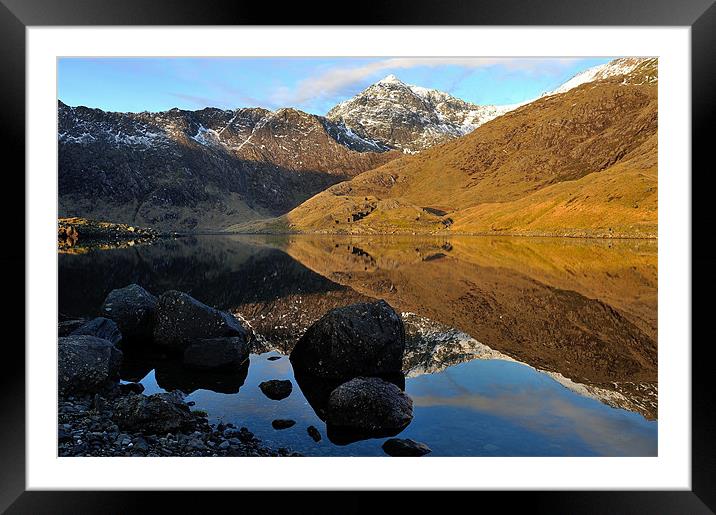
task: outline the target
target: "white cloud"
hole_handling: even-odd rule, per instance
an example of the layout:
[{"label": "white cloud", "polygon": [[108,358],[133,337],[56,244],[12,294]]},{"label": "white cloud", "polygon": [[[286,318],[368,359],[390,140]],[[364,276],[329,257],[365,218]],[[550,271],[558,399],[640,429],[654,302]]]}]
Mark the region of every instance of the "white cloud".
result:
[{"label": "white cloud", "polygon": [[578,58],[475,58],[466,57],[462,58],[391,58],[352,67],[339,67],[331,69],[318,76],[302,80],[294,90],[283,88],[275,91],[273,97],[276,104],[297,104],[316,99],[329,97],[382,72],[419,67],[430,67],[454,65],[472,69],[499,65],[511,70],[539,71],[552,72],[570,65],[579,60]]}]

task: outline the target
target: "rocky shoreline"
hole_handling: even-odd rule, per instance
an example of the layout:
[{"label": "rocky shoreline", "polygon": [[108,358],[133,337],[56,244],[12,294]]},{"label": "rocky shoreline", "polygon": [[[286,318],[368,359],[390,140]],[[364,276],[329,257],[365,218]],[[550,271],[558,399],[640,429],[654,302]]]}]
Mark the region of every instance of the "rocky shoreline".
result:
[{"label": "rocky shoreline", "polygon": [[146,396],[140,383],[120,383],[119,371],[126,351],[140,347],[163,344],[168,352],[183,353],[184,364],[191,369],[224,369],[245,366],[248,358],[247,332],[233,316],[200,303],[186,294],[172,290],[157,298],[136,284],[124,288],[110,292],[99,311],[102,316],[89,320],[61,320],[58,327],[58,455],[65,456],[300,456],[286,448],[271,449],[265,446],[245,427],[237,428],[231,424],[209,424],[206,412],[190,409],[194,402],[186,402],[184,393],[180,390]]},{"label": "rocky shoreline", "polygon": [[174,236],[177,234],[162,233],[150,228],[137,227],[133,225],[93,220],[79,217],[58,218],[58,248],[59,252],[80,253],[95,249],[121,248],[150,243],[161,237]]},{"label": "rocky shoreline", "polygon": [[[58,370],[59,382],[58,451],[61,456],[301,456],[287,448],[268,449],[247,428],[221,423],[212,426],[203,410],[190,410],[194,403],[185,401],[186,390],[167,388],[168,392],[144,396],[144,385],[135,382],[120,384],[119,372],[126,353],[152,349],[172,358],[186,374],[235,373],[248,370],[253,338],[252,331],[231,314],[203,304],[186,293],[170,290],[156,297],[137,284],[110,291],[98,312],[101,316],[88,320],[61,320],[58,329]],[[402,368],[406,339],[402,318],[384,301],[355,304],[330,310],[300,338],[290,355],[295,377],[313,410],[326,424],[325,431],[331,441],[345,444],[364,439],[397,436],[413,419],[413,400],[406,394]],[[431,451],[424,443],[391,438],[383,449],[390,456],[421,456]],[[291,381],[269,380],[258,385],[266,397],[277,402],[289,396],[293,388]],[[295,420],[277,418],[271,424],[276,431],[295,426]],[[321,439],[321,431],[310,425],[308,435],[316,442]]]},{"label": "rocky shoreline", "polygon": [[[188,414],[185,429],[152,434],[144,431],[124,429],[116,421],[117,408],[137,394],[124,388],[128,385],[119,385],[114,389],[105,393],[61,396],[58,405],[58,453],[60,457],[98,456],[149,457],[189,456],[202,457],[239,456],[256,457],[301,456],[285,448],[271,449],[265,446],[245,427],[237,428],[230,424],[209,425],[205,412],[197,411],[192,412],[184,401],[176,400],[185,404]],[[130,384],[136,388],[142,385]]]}]

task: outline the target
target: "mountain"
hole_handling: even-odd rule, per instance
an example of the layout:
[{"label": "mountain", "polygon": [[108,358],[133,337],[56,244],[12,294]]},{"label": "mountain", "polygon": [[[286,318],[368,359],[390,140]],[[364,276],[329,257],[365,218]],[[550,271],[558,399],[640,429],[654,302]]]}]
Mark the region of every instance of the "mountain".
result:
[{"label": "mountain", "polygon": [[657,74],[657,58],[635,58],[632,57],[616,59],[604,64],[593,67],[577,74],[553,91],[547,94],[557,94],[566,92],[580,85],[591,82],[607,79],[611,77],[622,76],[636,76],[643,72],[643,81],[646,83],[656,83],[658,79]]},{"label": "mountain", "polygon": [[[435,233],[439,232],[578,236],[633,236],[656,237],[657,215],[657,60],[642,60],[625,74],[607,76],[569,89],[563,93],[548,95],[485,123],[466,136],[425,150],[416,155],[405,156],[327,189],[278,219],[241,228],[241,230],[348,233]],[[613,62],[611,69],[618,69],[619,63]]]},{"label": "mountain", "polygon": [[358,136],[341,123],[292,109],[281,109],[273,112],[262,109],[219,110],[210,108],[197,111],[172,110],[156,113],[115,113],[81,107],[70,107],[60,102],[58,109],[59,177],[59,216],[79,216],[147,226],[167,230],[221,229],[232,223],[282,214],[329,186],[385,163],[399,154]]},{"label": "mountain", "polygon": [[327,113],[327,118],[336,122],[342,122],[353,133],[364,139],[374,141],[389,148],[401,149],[406,153],[414,153],[435,145],[467,134],[488,121],[517,107],[513,106],[476,105],[462,100],[440,91],[406,84],[393,75],[389,75],[352,98],[337,105]]}]

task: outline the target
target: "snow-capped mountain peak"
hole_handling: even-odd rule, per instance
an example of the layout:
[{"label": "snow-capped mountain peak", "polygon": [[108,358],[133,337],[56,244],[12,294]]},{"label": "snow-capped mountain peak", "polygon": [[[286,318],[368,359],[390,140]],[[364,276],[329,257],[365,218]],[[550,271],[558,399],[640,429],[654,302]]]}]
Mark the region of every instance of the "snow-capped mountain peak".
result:
[{"label": "snow-capped mountain peak", "polygon": [[327,113],[327,118],[336,122],[340,121],[355,134],[367,140],[381,141],[391,147],[410,153],[417,152],[435,144],[465,135],[486,122],[518,106],[508,106],[478,105],[467,102],[441,91],[407,84],[391,74],[370,86],[354,97],[337,105]]}]

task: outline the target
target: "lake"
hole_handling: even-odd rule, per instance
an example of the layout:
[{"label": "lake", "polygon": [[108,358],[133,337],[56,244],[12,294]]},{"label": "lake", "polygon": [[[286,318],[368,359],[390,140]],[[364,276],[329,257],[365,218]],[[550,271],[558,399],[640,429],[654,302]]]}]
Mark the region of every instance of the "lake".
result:
[{"label": "lake", "polygon": [[[62,317],[94,317],[108,292],[135,282],[156,295],[171,289],[184,291],[205,303],[233,313],[253,329],[256,339],[248,367],[222,374],[190,372],[162,354],[126,352],[121,379],[142,382],[146,394],[179,389],[214,421],[247,427],[269,446],[286,447],[310,456],[382,456],[384,438],[350,441],[328,433],[318,413],[321,386],[295,378],[287,355],[306,328],[332,308],[383,298],[401,314],[406,327],[407,345],[404,361],[405,391],[414,401],[414,420],[398,436],[424,442],[433,450],[428,456],[655,456],[657,452],[657,243],[649,240],[581,240],[568,238],[264,236],[209,235],[160,240],[155,244],[59,255],[59,310]],[[257,386],[267,379],[290,379],[295,386],[291,395],[282,401],[269,400]],[[274,430],[270,422],[277,418],[289,418],[298,422],[287,430]],[[316,444],[305,431],[311,424],[320,430],[322,440]]]}]

